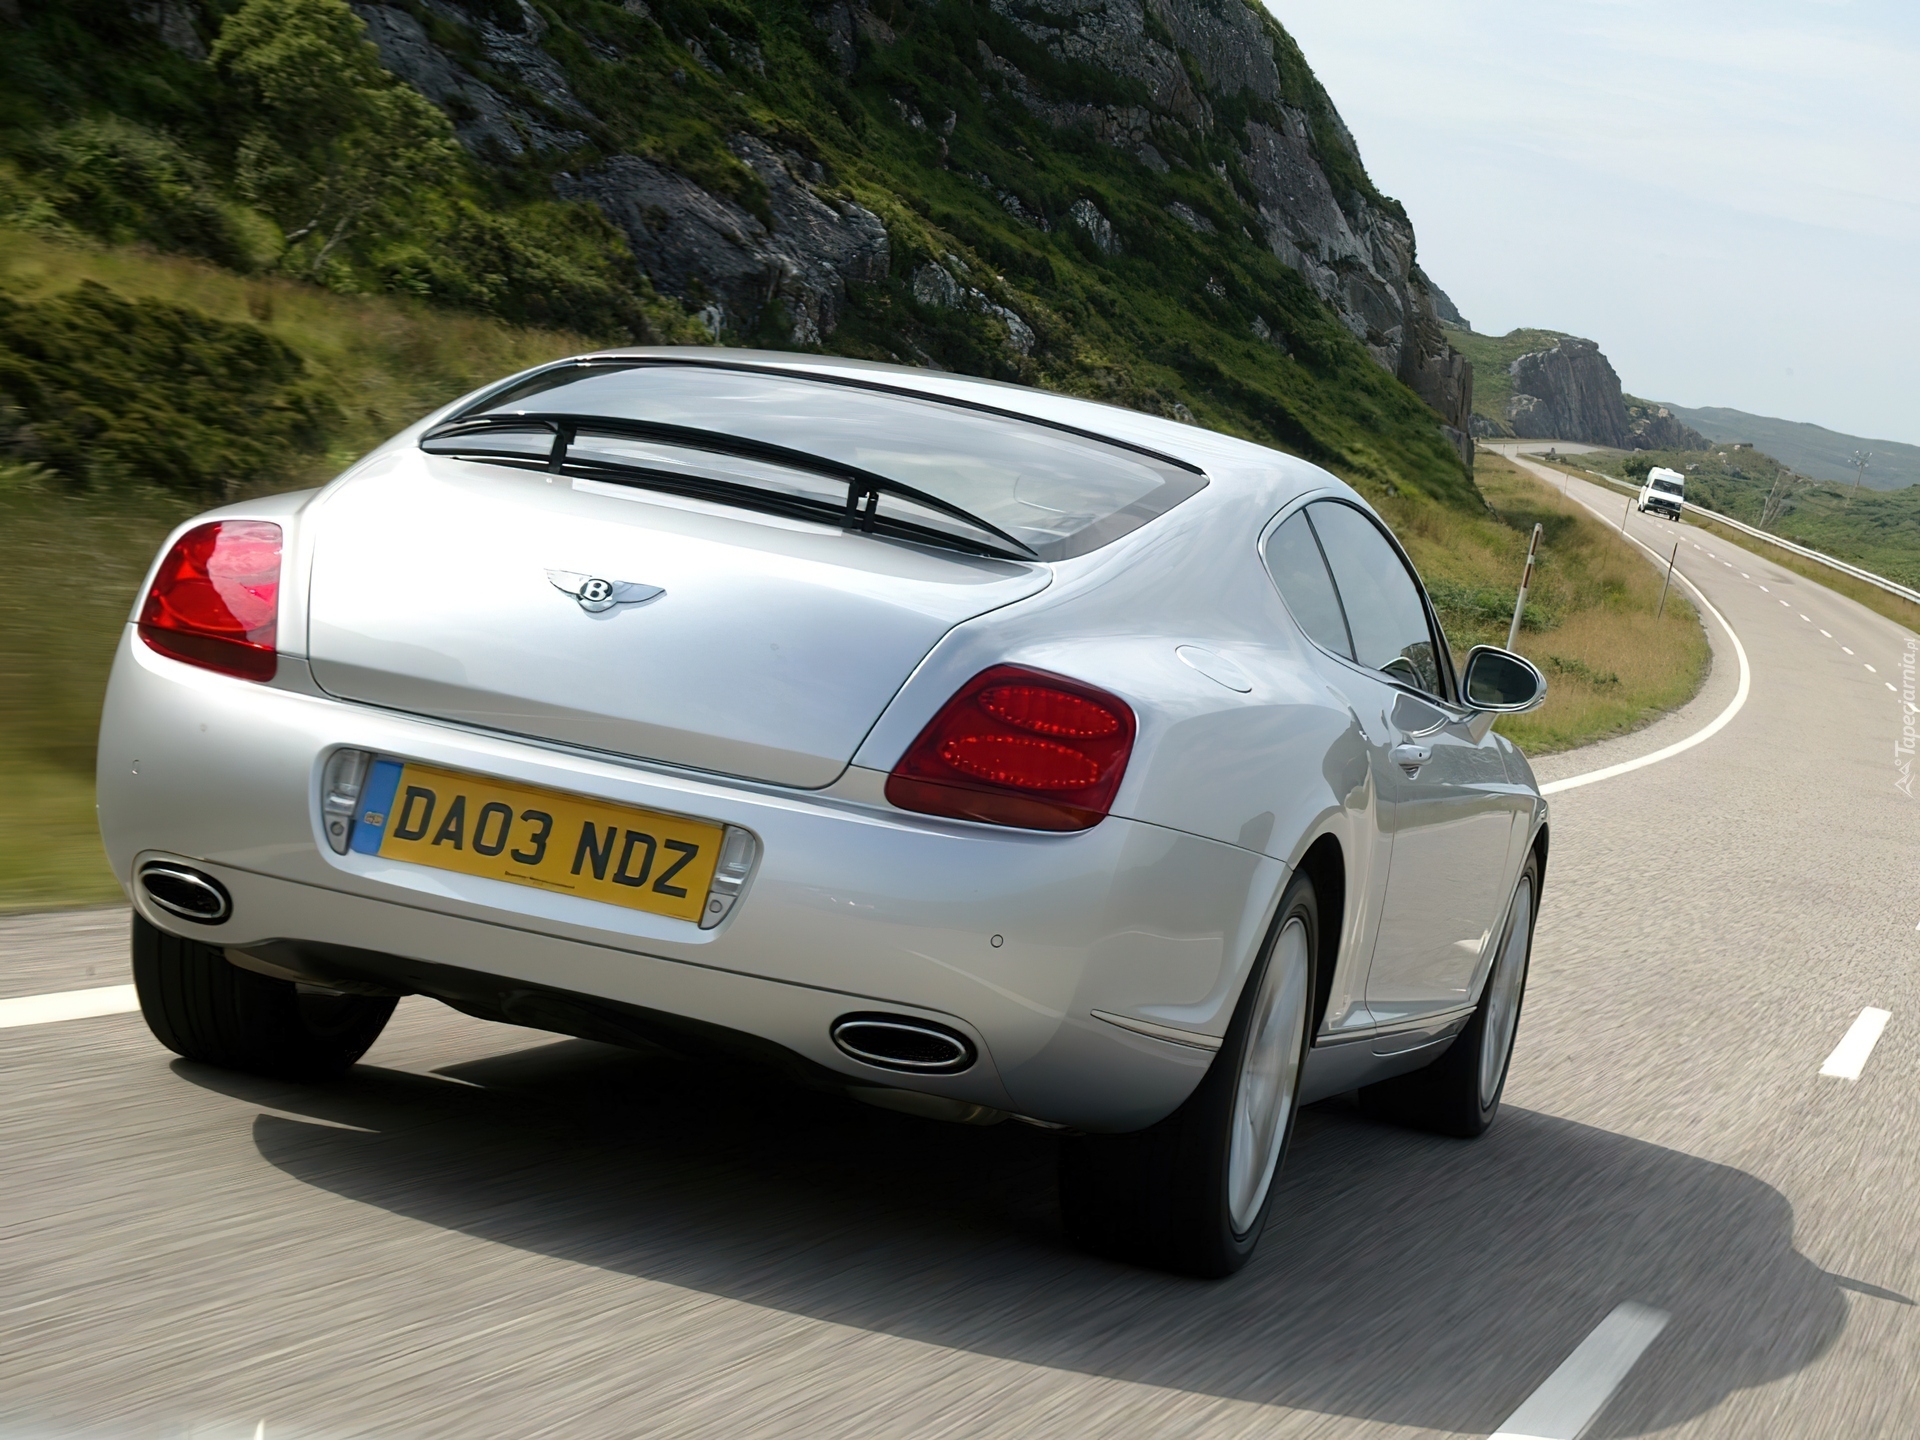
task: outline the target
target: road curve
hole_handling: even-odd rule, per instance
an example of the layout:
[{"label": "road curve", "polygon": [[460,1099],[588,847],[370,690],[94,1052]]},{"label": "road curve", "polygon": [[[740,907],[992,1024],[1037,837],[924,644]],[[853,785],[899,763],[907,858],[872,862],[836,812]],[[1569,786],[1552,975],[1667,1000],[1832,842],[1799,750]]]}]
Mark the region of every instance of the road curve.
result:
[{"label": "road curve", "polygon": [[[1555,796],[1552,857],[1529,997],[1502,1121],[1480,1142],[1444,1140],[1377,1126],[1336,1100],[1306,1114],[1267,1240],[1247,1271],[1221,1284],[1181,1281],[1084,1258],[1062,1244],[1052,1212],[1051,1139],[1034,1129],[943,1127],[812,1095],[760,1090],[749,1076],[474,1021],[413,999],[354,1075],[333,1087],[284,1086],[170,1061],[130,1013],[2,1027],[0,1435],[35,1436],[1035,1437],[1493,1435],[1510,1417],[1543,1415],[1610,1337],[1630,1336],[1588,1436],[1907,1436],[1919,1411],[1920,1119],[1912,1102],[1920,1053],[1915,802],[1896,786],[1906,632],[1848,600],[1695,529],[1633,516],[1628,533],[1681,545],[1680,565],[1738,636],[1752,667],[1746,702],[1701,744]],[[123,914],[88,912],[0,920],[0,999],[125,983]],[[1659,751],[1723,713],[1737,683],[1727,638],[1716,635],[1716,665],[1699,700],[1644,732],[1538,766],[1547,781]],[[1891,1016],[1851,1080],[1819,1071],[1868,1008]],[[1573,496],[1616,519],[1620,497],[1572,481]]]}]

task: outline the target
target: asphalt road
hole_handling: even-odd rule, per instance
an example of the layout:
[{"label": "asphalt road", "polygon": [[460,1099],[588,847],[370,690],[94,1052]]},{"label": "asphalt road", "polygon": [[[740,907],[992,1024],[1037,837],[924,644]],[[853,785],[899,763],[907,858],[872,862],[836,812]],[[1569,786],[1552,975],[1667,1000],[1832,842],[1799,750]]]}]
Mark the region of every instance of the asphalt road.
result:
[{"label": "asphalt road", "polygon": [[[1920,1430],[1920,1212],[1915,802],[1895,786],[1905,631],[1808,581],[1697,531],[1635,516],[1629,532],[1682,543],[1680,564],[1739,633],[1752,667],[1747,703],[1713,738],[1659,763],[1555,796],[1552,864],[1506,1111],[1482,1141],[1455,1142],[1377,1126],[1335,1101],[1306,1114],[1266,1241],[1246,1272],[1220,1284],[1181,1281],[1085,1258],[1062,1244],[1053,1213],[1051,1139],[1028,1127],[962,1128],[912,1120],[672,1060],[486,1024],[413,999],[351,1078],[324,1089],[265,1083],[171,1060],[130,1014],[0,1027],[0,1436],[227,1437],[1138,1437],[1490,1435],[1623,1302],[1670,1316],[1588,1430],[1589,1436],[1910,1436]],[[124,915],[95,912],[0,921],[0,998],[125,983]],[[1644,733],[1540,765],[1547,781],[1662,748],[1720,714],[1738,681],[1728,640],[1713,626],[1715,670],[1697,701]],[[1892,1014],[1856,1081],[1818,1073],[1865,1007]],[[1583,497],[1614,518],[1622,501],[1596,489]]]}]

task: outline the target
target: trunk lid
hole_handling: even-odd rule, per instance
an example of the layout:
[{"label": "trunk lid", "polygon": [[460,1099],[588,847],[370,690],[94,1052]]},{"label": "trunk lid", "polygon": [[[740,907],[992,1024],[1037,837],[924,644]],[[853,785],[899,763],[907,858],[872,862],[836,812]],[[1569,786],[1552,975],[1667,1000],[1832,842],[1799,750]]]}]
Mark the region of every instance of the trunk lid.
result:
[{"label": "trunk lid", "polygon": [[404,451],[337,488],[308,518],[315,531],[309,605],[309,657],[317,685],[338,698],[798,788],[831,784],[912,669],[951,626],[1044,589],[1051,577],[1047,567],[910,547],[813,524],[625,487]]}]

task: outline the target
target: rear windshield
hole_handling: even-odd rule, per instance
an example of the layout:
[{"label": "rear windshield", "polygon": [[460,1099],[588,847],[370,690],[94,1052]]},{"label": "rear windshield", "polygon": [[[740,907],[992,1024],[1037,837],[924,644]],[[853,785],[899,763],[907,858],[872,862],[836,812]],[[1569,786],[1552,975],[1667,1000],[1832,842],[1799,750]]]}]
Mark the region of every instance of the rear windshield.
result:
[{"label": "rear windshield", "polygon": [[[462,422],[493,416],[560,414],[663,423],[781,447],[864,469],[936,497],[998,527],[1048,561],[1085,553],[1128,533],[1204,488],[1205,475],[1160,457],[1022,419],[864,386],[771,372],[672,362],[573,365],[536,375],[459,416]],[[569,456],[586,451],[664,474],[699,471],[762,489],[835,501],[846,492],[832,481],[780,466],[702,451],[694,445],[613,439],[582,430]],[[917,522],[962,526],[887,496],[882,506],[903,505]],[[528,455],[544,454],[552,435],[530,429],[525,437]],[[428,449],[458,450],[430,439]]]},{"label": "rear windshield", "polygon": [[1683,486],[1679,483],[1663,479],[1654,479],[1651,483],[1653,489],[1663,494],[1676,495],[1683,494]]}]

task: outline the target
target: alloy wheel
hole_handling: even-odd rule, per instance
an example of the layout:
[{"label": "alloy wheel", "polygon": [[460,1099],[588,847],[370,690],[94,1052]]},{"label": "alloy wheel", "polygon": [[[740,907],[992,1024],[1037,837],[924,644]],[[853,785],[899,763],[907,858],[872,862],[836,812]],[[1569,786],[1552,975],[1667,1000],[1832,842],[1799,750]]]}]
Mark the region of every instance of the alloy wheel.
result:
[{"label": "alloy wheel", "polygon": [[1478,1092],[1481,1107],[1490,1106],[1500,1091],[1511,1052],[1519,1011],[1519,1003],[1526,972],[1533,912],[1531,875],[1524,875],[1514,896],[1511,922],[1488,984],[1488,996],[1479,1061]]},{"label": "alloy wheel", "polygon": [[1287,921],[1275,943],[1251,1016],[1236,1082],[1228,1163],[1227,1198],[1234,1233],[1244,1236],[1261,1214],[1283,1145],[1297,1090],[1310,991],[1311,949],[1308,925],[1297,915]]}]

